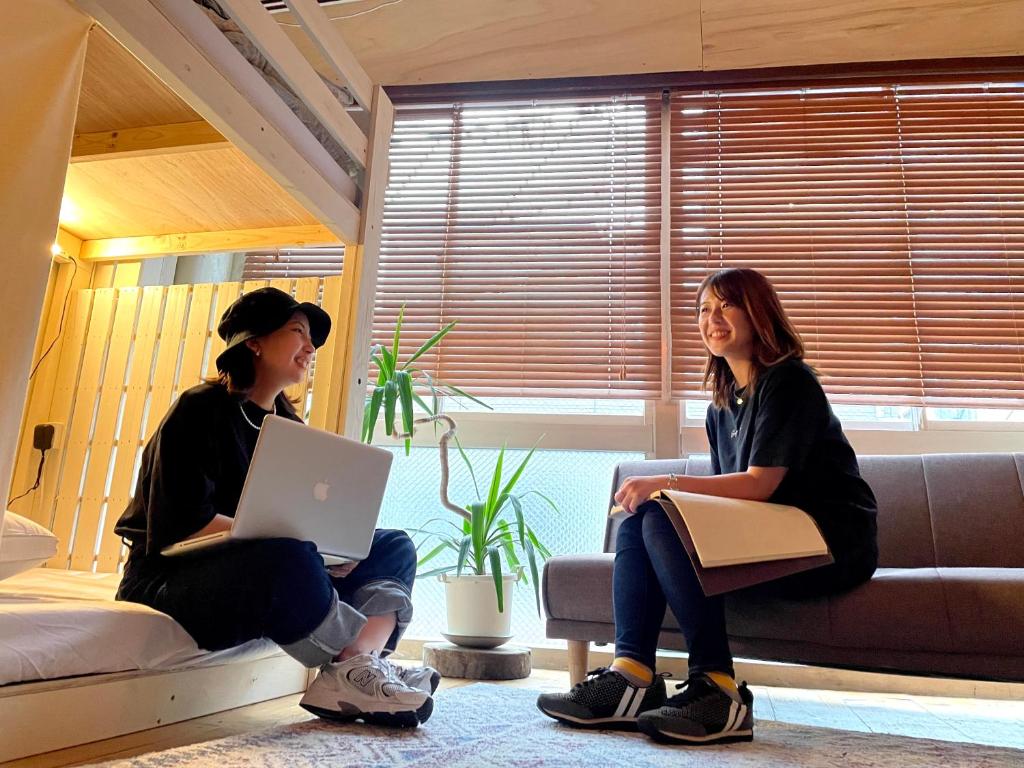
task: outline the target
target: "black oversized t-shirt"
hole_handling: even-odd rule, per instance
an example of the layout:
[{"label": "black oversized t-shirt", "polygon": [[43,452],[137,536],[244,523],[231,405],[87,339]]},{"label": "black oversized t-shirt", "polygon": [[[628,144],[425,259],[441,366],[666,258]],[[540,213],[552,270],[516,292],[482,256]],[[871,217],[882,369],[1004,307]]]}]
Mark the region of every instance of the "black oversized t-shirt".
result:
[{"label": "black oversized t-shirt", "polygon": [[242,401],[219,384],[203,384],[185,391],[169,410],[144,450],[135,494],[115,526],[114,532],[130,542],[133,557],[158,554],[161,549],[193,534],[209,524],[216,514],[234,516],[259,432],[257,428],[268,413],[250,401]]},{"label": "black oversized t-shirt", "polygon": [[788,360],[766,369],[758,379],[755,390],[739,404],[733,396],[726,408],[709,407],[706,422],[714,474],[744,472],[750,467],[785,467],[789,470],[769,501],[799,507],[816,520],[838,564],[872,566],[877,559],[877,504],[871,489],[861,477],[856,457],[813,371],[800,360]]}]

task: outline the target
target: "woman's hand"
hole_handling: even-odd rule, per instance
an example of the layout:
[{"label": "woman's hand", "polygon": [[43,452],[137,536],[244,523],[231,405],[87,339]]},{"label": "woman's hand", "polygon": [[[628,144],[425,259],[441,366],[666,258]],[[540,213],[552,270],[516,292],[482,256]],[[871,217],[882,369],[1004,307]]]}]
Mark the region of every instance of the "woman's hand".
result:
[{"label": "woman's hand", "polygon": [[665,487],[667,483],[667,478],[659,476],[652,477],[632,477],[624,481],[614,496],[615,502],[622,506],[624,511],[629,514],[633,514],[654,493]]},{"label": "woman's hand", "polygon": [[358,565],[358,561],[347,563],[327,566],[327,569],[330,575],[335,578],[343,578],[349,575]]}]

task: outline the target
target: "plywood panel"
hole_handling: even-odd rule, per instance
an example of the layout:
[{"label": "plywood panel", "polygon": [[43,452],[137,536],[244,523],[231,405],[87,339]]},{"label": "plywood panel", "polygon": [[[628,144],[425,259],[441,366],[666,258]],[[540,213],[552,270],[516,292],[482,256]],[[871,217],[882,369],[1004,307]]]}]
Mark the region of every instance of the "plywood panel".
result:
[{"label": "plywood panel", "polygon": [[79,132],[92,132],[194,121],[200,118],[186,103],[171,91],[143,65],[99,26],[94,26],[90,33],[75,130]]},{"label": "plywood panel", "polygon": [[144,443],[153,434],[171,405],[176,373],[183,341],[185,316],[189,293],[189,285],[175,285],[168,289],[162,321],[159,326],[159,337],[157,349],[157,360],[152,383],[149,408],[144,431]]},{"label": "plywood panel", "polygon": [[209,340],[210,317],[214,286],[210,284],[194,285],[189,310],[181,362],[175,390],[175,398],[188,389],[200,384],[204,369],[204,356]]},{"label": "plywood panel", "polygon": [[62,455],[63,464],[54,501],[54,521],[51,529],[58,538],[57,552],[48,563],[51,567],[67,568],[74,530],[74,523],[79,505],[84,468],[88,459],[90,433],[92,428],[107,340],[109,336],[114,306],[114,289],[104,288],[93,292],[92,310],[88,319],[88,329],[84,346],[74,347],[73,359],[80,354],[81,367],[63,366],[65,378],[59,386],[59,390],[69,390],[73,398]]},{"label": "plywood panel", "polygon": [[[31,376],[26,408],[23,416],[21,437],[15,472],[12,477],[11,497],[21,494],[34,483],[40,455],[32,447],[32,430],[35,425],[56,420],[52,411],[58,368],[65,350],[65,340],[72,337],[70,305],[74,291],[88,286],[92,276],[91,265],[79,264],[62,264],[51,269],[51,284],[45,303],[34,355],[34,372]],[[49,525],[49,508],[45,506],[47,490],[60,454],[61,433],[57,435],[57,446],[46,457],[41,488],[17,501],[10,509],[45,525]],[[68,243],[66,247],[72,257],[77,257],[80,244]]]},{"label": "plywood panel", "polygon": [[[322,429],[327,429],[332,388],[331,381],[335,373],[336,346],[338,341],[337,318],[332,317],[334,329],[323,346],[316,352],[312,407],[309,421],[309,425]],[[342,278],[338,276],[324,278],[323,285],[322,306],[330,312],[341,303],[342,289]],[[340,393],[340,385],[336,388]]]},{"label": "plywood panel", "polygon": [[242,284],[235,282],[217,285],[217,298],[214,316],[213,331],[211,337],[210,351],[205,376],[212,377],[217,375],[216,358],[224,349],[226,345],[224,340],[217,334],[216,327],[224,313],[234,300],[240,295]]},{"label": "plywood panel", "polygon": [[[48,461],[59,467],[67,452],[67,429],[76,401],[79,371],[88,324],[93,292],[86,290],[72,292],[67,315],[67,324],[59,362],[54,380],[52,405],[50,411],[50,419],[62,425],[62,435],[55,449],[48,457]],[[53,500],[46,497],[46,505],[38,522],[47,527],[52,527],[54,511]],[[60,473],[52,473],[56,479]]]},{"label": "plywood panel", "polygon": [[[385,6],[373,12],[349,17],[354,12],[347,4],[325,8],[373,82],[383,85],[642,73],[700,69],[699,0],[647,0],[640,2],[577,0],[418,0]],[[323,61],[299,29],[285,28],[312,61]],[[282,23],[295,23],[288,13],[278,17]]]},{"label": "plywood panel", "polygon": [[814,0],[703,0],[701,17],[704,68],[709,70],[851,62],[882,61],[911,59],[1011,55],[1024,54],[1024,3],[1019,0],[900,0],[844,0],[833,2]]},{"label": "plywood panel", "polygon": [[115,449],[115,434],[122,398],[138,304],[139,289],[123,289],[115,292],[116,307],[112,331],[108,337],[99,400],[94,429],[89,442],[89,457],[85,472],[80,507],[74,528],[75,535],[71,550],[71,569],[92,571],[98,540],[97,531],[102,528],[108,472]]},{"label": "plywood panel", "polygon": [[151,286],[143,289],[141,303],[126,383],[125,401],[119,430],[117,436],[117,449],[107,503],[106,521],[101,536],[96,568],[101,572],[114,572],[117,568],[122,547],[120,539],[113,532],[113,523],[124,510],[134,489],[135,480],[134,473],[140,445],[142,422],[150,385],[150,377],[156,345],[156,336],[164,301],[165,287]]},{"label": "plywood panel", "polygon": [[67,229],[83,240],[190,232],[251,229],[271,227],[316,224],[316,219],[288,195],[256,165],[236,148],[227,148],[172,155],[102,160],[72,164],[69,168],[65,193],[78,213],[76,222],[67,222]]}]

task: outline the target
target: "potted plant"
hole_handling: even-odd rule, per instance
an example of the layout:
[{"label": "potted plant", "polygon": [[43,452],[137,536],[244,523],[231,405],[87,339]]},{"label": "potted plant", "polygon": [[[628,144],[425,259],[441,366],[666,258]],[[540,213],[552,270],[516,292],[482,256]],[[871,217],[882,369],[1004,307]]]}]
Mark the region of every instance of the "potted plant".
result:
[{"label": "potted plant", "polygon": [[449,417],[442,415],[425,420],[444,420],[450,428],[441,438],[442,475],[441,498],[443,504],[464,518],[458,523],[451,520],[434,519],[414,533],[424,534],[426,541],[439,542],[419,560],[420,567],[447,553],[450,563],[421,574],[421,578],[438,575],[445,585],[448,631],[445,636],[457,644],[475,647],[497,647],[511,638],[511,589],[519,579],[533,584],[539,614],[540,606],[538,561],[542,561],[551,555],[526,521],[524,507],[529,497],[537,497],[558,512],[553,501],[535,488],[521,493],[524,473],[536,448],[532,448],[508,477],[504,475],[505,447],[500,450],[488,483],[486,494],[481,494],[475,471],[469,458],[457,442],[458,450],[469,471],[478,498],[466,508],[455,506],[447,499],[447,442],[454,436],[455,424]]},{"label": "potted plant", "polygon": [[[457,325],[455,321],[446,325],[425,342],[403,363],[399,361],[399,350],[405,307],[403,303],[397,319],[391,347],[376,343],[371,349],[371,359],[378,369],[377,379],[373,390],[366,397],[362,426],[362,442],[372,443],[377,420],[383,407],[384,426],[387,436],[404,438],[405,454],[409,455],[415,419],[414,403],[419,405],[431,417],[439,412],[439,396],[465,397],[489,408],[485,403],[454,386],[433,378],[428,372],[412,365],[437,344]],[[431,403],[424,401],[416,391],[425,387],[431,392]],[[401,420],[401,434],[396,428],[396,417]]]}]

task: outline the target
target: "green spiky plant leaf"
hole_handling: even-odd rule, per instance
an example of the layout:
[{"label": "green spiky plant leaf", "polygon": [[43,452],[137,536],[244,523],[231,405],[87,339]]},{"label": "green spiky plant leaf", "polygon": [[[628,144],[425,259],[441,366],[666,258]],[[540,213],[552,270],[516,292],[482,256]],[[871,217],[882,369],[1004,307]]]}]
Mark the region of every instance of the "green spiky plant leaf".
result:
[{"label": "green spiky plant leaf", "polygon": [[462,521],[461,527],[448,521],[448,526],[425,526],[413,533],[424,537],[418,541],[418,546],[426,547],[428,541],[434,545],[418,560],[421,566],[447,552],[452,553],[455,559],[453,564],[417,574],[422,577],[451,572],[461,575],[466,571],[474,575],[491,575],[494,582],[499,611],[503,610],[505,598],[502,574],[516,574],[533,586],[538,614],[540,614],[540,566],[551,553],[540,542],[526,519],[526,507],[531,498],[538,497],[547,503],[541,506],[558,514],[558,507],[548,498],[534,489],[516,493],[524,484],[525,471],[537,447],[531,448],[511,473],[506,476],[506,450],[504,446],[500,450],[482,498],[476,482],[477,474],[467,454],[457,442],[459,452],[469,471],[479,498],[466,506],[471,519]]},{"label": "green spiky plant leaf", "polygon": [[[404,362],[400,360],[400,348],[405,315],[405,304],[400,310],[389,345],[376,344],[371,348],[370,360],[377,373],[374,388],[368,393],[364,407],[361,438],[366,443],[372,442],[378,420],[383,414],[384,428],[388,436],[406,435],[404,442],[405,454],[410,455],[412,434],[417,407],[427,415],[437,415],[442,397],[465,398],[490,409],[486,403],[456,387],[434,378],[427,372],[412,364],[438,345],[456,325],[455,321],[448,323],[417,348]],[[417,391],[430,393],[430,399],[426,400]]]}]

